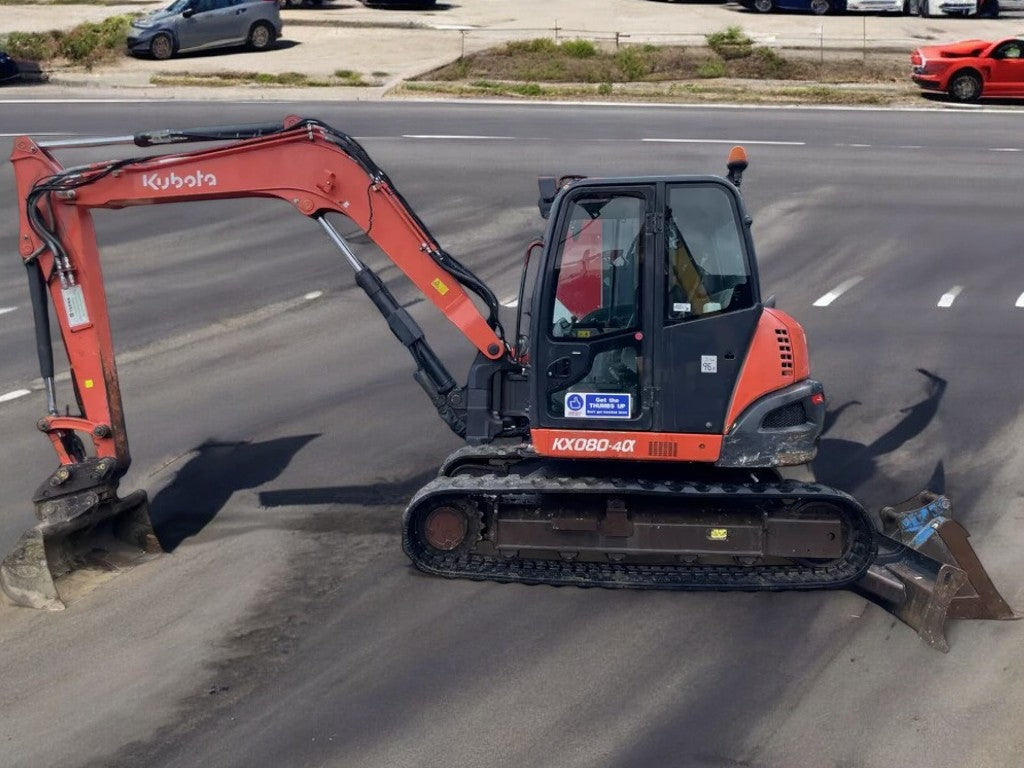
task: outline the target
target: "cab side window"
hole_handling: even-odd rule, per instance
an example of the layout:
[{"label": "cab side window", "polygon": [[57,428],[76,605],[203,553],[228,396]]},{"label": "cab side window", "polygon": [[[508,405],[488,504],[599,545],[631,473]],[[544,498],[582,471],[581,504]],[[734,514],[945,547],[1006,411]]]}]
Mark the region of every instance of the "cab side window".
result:
[{"label": "cab side window", "polygon": [[670,323],[680,322],[713,314],[747,308],[753,305],[750,270],[737,210],[728,192],[718,185],[693,184],[669,187],[665,219],[666,245],[666,321]]}]

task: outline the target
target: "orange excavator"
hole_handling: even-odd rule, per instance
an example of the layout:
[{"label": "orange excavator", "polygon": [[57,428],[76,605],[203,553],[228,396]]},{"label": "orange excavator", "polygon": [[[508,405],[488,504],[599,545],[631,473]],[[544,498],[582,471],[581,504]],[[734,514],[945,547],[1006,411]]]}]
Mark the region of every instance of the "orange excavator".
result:
[{"label": "orange excavator", "polygon": [[[20,201],[19,252],[27,268],[47,412],[37,426],[52,442],[59,464],[33,498],[38,520],[0,567],[0,582],[11,600],[32,607],[62,608],[62,586],[97,558],[116,568],[159,548],[142,490],[120,499],[117,489],[131,462],[91,209],[245,197],[277,198],[318,223],[416,365],[414,377],[448,427],[467,442],[413,498],[403,516],[402,548],[419,569],[432,574],[509,582],[694,590],[768,590],[857,589],[899,616],[933,646],[945,649],[945,618],[1012,618],[942,496],[927,493],[873,516],[848,494],[819,484],[783,479],[778,468],[807,463],[814,457],[826,410],[823,387],[811,377],[805,337],[800,324],[761,295],[749,219],[739,192],[747,156],[735,147],[725,175],[541,179],[539,207],[548,222],[545,237],[529,247],[523,267],[515,333],[505,334],[494,293],[444,249],[357,140],[317,120],[290,117],[280,123],[155,131],[120,137],[39,142],[18,137],[12,155]],[[329,215],[344,216],[364,231],[478,351],[463,386],[457,384],[418,326],[332,223]],[[53,151],[124,143],[144,147],[206,142],[200,150],[62,167]],[[51,306],[69,362],[75,415],[58,396],[49,323]]]}]

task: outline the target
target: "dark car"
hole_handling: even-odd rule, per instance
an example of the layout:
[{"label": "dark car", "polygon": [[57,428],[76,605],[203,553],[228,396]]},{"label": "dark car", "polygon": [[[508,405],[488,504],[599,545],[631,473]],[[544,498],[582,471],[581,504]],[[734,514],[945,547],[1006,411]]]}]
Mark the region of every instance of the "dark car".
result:
[{"label": "dark car", "polygon": [[278,0],[177,0],[168,7],[133,21],[127,43],[129,51],[135,54],[149,54],[158,59],[166,59],[180,52],[244,45],[254,50],[263,50],[271,47],[281,34],[282,28]]},{"label": "dark car", "polygon": [[0,83],[17,78],[19,74],[18,68],[14,60],[4,52],[0,50]]},{"label": "dark car", "polygon": [[777,10],[810,12],[817,15],[840,12],[846,10],[846,0],[739,0],[740,4],[749,9],[764,13],[771,12]]}]

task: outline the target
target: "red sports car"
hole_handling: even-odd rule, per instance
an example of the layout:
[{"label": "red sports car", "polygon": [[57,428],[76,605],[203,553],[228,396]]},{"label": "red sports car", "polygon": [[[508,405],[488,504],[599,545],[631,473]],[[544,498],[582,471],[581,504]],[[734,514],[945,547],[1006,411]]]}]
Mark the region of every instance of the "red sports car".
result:
[{"label": "red sports car", "polygon": [[911,53],[912,80],[925,89],[945,92],[953,99],[960,102],[970,102],[981,98],[1024,97],[1024,36],[995,41],[969,40],[946,45],[922,47]]}]

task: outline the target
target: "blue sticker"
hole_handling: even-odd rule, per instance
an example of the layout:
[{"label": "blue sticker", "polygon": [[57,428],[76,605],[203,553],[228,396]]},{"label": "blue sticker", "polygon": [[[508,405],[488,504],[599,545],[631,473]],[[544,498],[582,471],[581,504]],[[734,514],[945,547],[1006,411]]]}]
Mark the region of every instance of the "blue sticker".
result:
[{"label": "blue sticker", "polygon": [[627,419],[631,418],[632,395],[627,393],[567,393],[565,397],[565,418],[618,419]]}]

